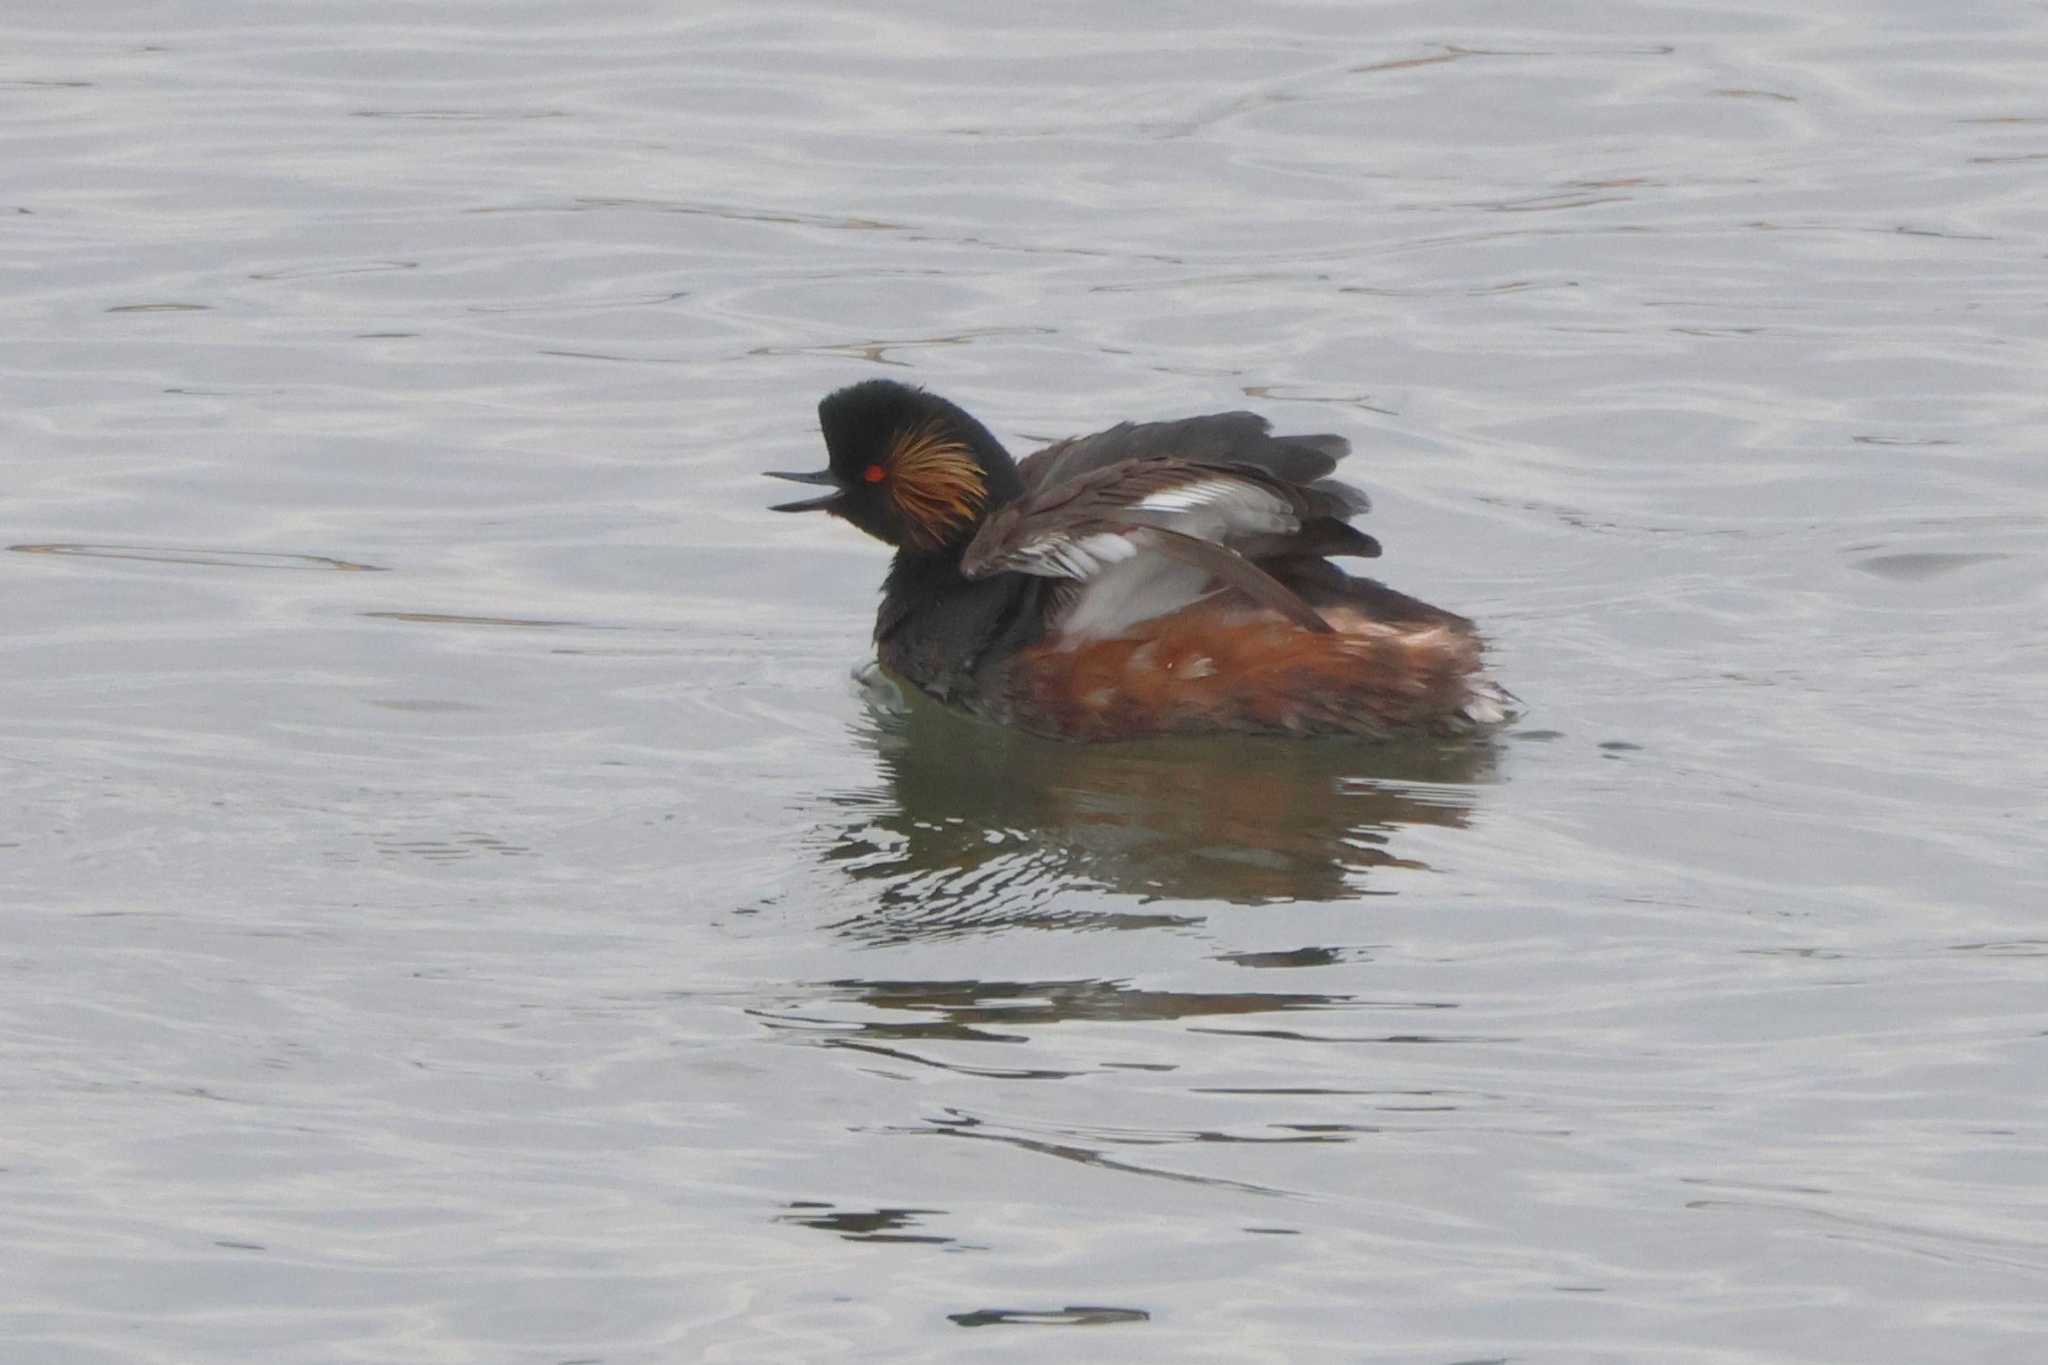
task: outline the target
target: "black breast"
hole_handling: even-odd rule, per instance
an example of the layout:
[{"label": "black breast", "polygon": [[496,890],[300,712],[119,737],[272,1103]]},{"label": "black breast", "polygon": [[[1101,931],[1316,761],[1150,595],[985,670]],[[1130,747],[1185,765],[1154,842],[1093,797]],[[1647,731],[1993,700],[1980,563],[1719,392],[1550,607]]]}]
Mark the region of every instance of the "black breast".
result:
[{"label": "black breast", "polygon": [[1012,572],[969,581],[960,572],[957,556],[899,554],[886,582],[875,634],[881,663],[889,670],[937,700],[970,710],[982,710],[984,673],[1043,633],[1046,593],[1054,589],[1051,581]]}]

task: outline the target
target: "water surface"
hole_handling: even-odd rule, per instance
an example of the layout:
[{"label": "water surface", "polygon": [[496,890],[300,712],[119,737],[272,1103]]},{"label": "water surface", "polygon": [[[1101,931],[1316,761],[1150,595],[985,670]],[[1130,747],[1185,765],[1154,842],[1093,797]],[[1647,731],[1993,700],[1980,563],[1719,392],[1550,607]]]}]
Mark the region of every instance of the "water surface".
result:
[{"label": "water surface", "polygon": [[[663,1362],[685,1360],[2009,1361],[2034,1358],[2048,1329],[2048,802],[2040,769],[2048,679],[2048,290],[2048,19],[2025,6],[1698,4],[1080,7],[534,4],[111,5],[20,20],[0,69],[6,246],[0,521],[0,1075],[10,1124],[0,1167],[1,1355],[25,1362]],[[885,553],[844,527],[770,515],[760,470],[816,463],[815,398],[874,374],[930,384],[1020,447],[1127,418],[1240,408],[1353,440],[1390,582],[1481,620],[1527,717],[1491,742],[1449,750],[1232,742],[1075,750],[877,704],[856,684]]]}]

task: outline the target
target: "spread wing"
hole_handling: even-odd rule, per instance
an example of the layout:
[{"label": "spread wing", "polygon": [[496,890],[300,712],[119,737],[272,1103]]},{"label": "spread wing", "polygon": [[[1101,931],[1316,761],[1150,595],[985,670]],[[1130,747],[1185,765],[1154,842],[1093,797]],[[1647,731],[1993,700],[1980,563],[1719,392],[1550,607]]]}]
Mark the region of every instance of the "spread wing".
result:
[{"label": "spread wing", "polygon": [[1175,458],[1121,460],[1026,494],[990,516],[965,552],[961,567],[970,579],[1007,571],[1076,581],[1086,586],[1067,614],[1066,626],[1101,634],[1203,597],[1212,581],[1237,591],[1312,631],[1330,629],[1310,607],[1255,560],[1333,554],[1377,555],[1379,545],[1344,520],[1365,507],[1361,493],[1323,478],[1303,485],[1250,465],[1211,465]]},{"label": "spread wing", "polygon": [[1019,473],[1027,493],[1049,490],[1069,481],[1129,461],[1177,460],[1189,463],[1253,468],[1289,483],[1307,484],[1327,477],[1349,449],[1349,443],[1336,435],[1271,436],[1269,422],[1255,413],[1240,411],[1162,422],[1135,424],[1126,422],[1094,434],[1057,441],[1020,461]]}]

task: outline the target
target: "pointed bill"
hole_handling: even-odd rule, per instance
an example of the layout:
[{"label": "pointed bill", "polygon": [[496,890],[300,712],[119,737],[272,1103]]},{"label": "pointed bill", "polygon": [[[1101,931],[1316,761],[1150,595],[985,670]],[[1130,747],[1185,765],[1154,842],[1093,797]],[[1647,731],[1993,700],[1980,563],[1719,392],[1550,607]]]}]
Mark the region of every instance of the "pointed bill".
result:
[{"label": "pointed bill", "polygon": [[824,495],[770,506],[769,510],[784,512],[797,512],[827,509],[839,499],[844,490],[837,476],[829,469],[807,472],[766,471],[767,476],[798,483],[829,486],[834,490]]}]

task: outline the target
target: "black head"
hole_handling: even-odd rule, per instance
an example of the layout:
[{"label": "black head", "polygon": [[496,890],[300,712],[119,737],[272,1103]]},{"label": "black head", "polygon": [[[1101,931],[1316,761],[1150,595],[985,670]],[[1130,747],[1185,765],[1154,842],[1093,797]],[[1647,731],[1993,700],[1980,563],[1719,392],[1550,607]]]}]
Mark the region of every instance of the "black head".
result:
[{"label": "black head", "polygon": [[819,402],[819,418],[830,461],[828,469],[808,474],[775,473],[771,476],[822,485],[834,490],[819,497],[778,505],[780,511],[824,510],[895,546],[923,552],[962,547],[990,510],[1022,492],[1014,464],[997,439],[969,413],[943,398],[892,380],[876,379],[839,389]]}]

